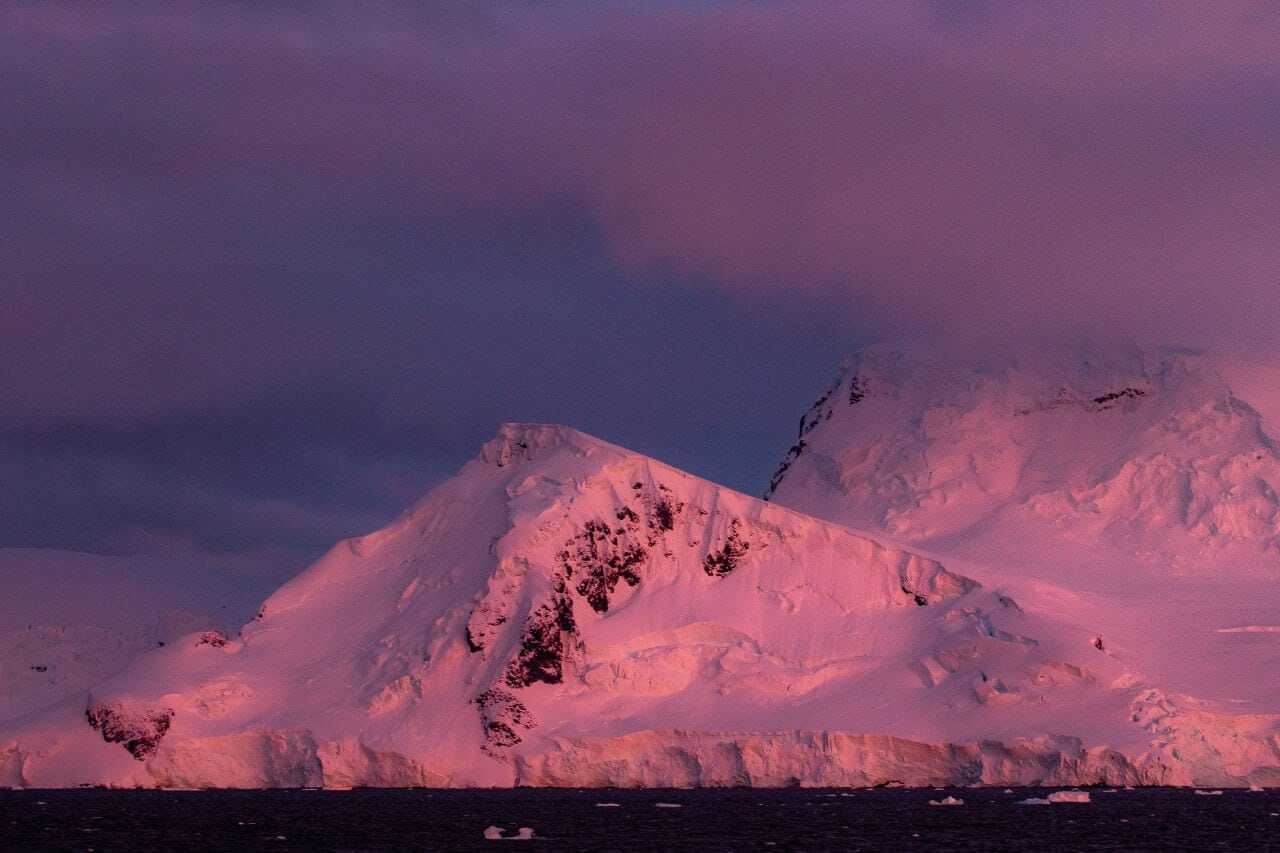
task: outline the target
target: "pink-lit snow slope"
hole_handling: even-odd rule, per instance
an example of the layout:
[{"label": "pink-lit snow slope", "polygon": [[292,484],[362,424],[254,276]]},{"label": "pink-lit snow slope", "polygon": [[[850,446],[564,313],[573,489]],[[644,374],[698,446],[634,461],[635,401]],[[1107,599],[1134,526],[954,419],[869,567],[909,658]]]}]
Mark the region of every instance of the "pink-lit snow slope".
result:
[{"label": "pink-lit snow slope", "polygon": [[975,573],[727,489],[564,427],[512,423],[460,472],[383,531],[343,543],[272,596],[238,637],[196,633],[147,655],[122,675],[42,713],[0,727],[0,785],[302,786],[403,785],[763,785],[1088,783],[1273,784],[1280,780],[1275,717],[1169,691],[1146,672],[1144,652],[1112,632],[1112,609],[1096,615],[1091,593],[1068,599],[1014,567],[963,560]]}]

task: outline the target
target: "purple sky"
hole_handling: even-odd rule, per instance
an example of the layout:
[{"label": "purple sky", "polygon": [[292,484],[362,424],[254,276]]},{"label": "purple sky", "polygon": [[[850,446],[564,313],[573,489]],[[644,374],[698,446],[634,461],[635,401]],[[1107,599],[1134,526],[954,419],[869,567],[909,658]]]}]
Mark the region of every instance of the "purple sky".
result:
[{"label": "purple sky", "polygon": [[822,389],[843,353],[868,341],[925,335],[956,341],[1132,338],[1266,352],[1280,322],[1280,5],[1229,0],[1180,2],[553,3],[116,3],[0,2],[0,544],[168,555],[279,578],[337,538],[376,527],[471,455],[503,419],[565,422],[743,489],[759,492],[807,403]]}]

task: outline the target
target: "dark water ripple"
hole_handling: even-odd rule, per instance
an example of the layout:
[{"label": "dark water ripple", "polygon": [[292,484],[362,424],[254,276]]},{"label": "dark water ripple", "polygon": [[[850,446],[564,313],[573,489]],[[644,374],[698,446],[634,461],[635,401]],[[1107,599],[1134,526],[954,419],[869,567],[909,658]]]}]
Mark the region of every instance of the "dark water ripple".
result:
[{"label": "dark water ripple", "polygon": [[[875,850],[1066,851],[1131,850],[1280,851],[1280,790],[1261,793],[1228,790],[1221,796],[1202,796],[1181,789],[1145,789],[1104,793],[1094,789],[1090,805],[1019,806],[1018,800],[1047,793],[1040,789],[1018,789],[1011,795],[996,789],[838,791],[815,789],[755,790],[518,790],[192,791],[0,791],[0,848],[7,850],[454,850],[676,850]],[[482,832],[489,826],[533,828],[538,838],[528,842],[486,841]],[[934,807],[927,802],[950,794],[966,800],[962,807]],[[681,808],[658,808],[655,803],[679,803]]]}]

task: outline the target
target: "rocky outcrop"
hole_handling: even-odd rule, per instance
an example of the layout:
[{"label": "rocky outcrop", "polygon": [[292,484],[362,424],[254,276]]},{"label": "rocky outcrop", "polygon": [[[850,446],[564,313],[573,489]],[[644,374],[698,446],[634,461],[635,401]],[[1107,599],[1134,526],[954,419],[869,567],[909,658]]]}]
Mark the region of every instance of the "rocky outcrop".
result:
[{"label": "rocky outcrop", "polygon": [[479,707],[485,739],[484,751],[492,755],[496,749],[511,747],[523,741],[519,731],[532,729],[536,724],[532,716],[525,705],[519,701],[513,693],[500,687],[493,687],[481,693],[475,700]]},{"label": "rocky outcrop", "polygon": [[576,641],[576,626],[573,610],[573,600],[562,578],[558,578],[547,601],[538,607],[528,619],[518,652],[507,668],[504,678],[506,684],[513,688],[526,687],[536,682],[557,684],[563,681],[565,658],[568,646]]},{"label": "rocky outcrop", "polygon": [[119,743],[138,761],[144,760],[155,751],[169,729],[174,715],[172,708],[152,706],[132,706],[119,702],[95,702],[91,699],[85,713],[89,725],[99,732],[106,743]]}]

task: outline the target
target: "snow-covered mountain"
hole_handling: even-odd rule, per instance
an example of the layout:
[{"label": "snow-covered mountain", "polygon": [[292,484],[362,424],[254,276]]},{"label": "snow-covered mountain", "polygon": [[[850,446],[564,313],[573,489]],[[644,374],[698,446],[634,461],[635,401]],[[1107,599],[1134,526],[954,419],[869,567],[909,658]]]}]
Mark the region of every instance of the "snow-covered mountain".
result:
[{"label": "snow-covered mountain", "polygon": [[[272,596],[238,637],[203,631],[150,653],[121,675],[43,714],[0,726],[0,784],[39,786],[93,783],[179,786],[348,785],[657,785],[950,783],[1280,783],[1280,724],[1252,704],[1190,698],[1148,676],[1139,630],[1121,630],[1116,615],[1151,595],[1132,583],[1119,602],[964,557],[961,567],[723,488],[563,426],[506,425],[463,470],[382,531],[343,543]],[[1261,633],[1245,631],[1217,636],[1255,640]]]},{"label": "snow-covered mountain", "polygon": [[1280,455],[1258,410],[1235,390],[1219,360],[1187,353],[1140,350],[1123,357],[1079,356],[1017,361],[980,368],[874,347],[853,357],[801,421],[799,436],[773,477],[766,497],[804,511],[920,542],[945,543],[1004,527],[1050,524],[1056,534],[1090,542],[1101,539],[1132,553],[1191,567],[1228,552],[1257,565],[1280,565]]}]

